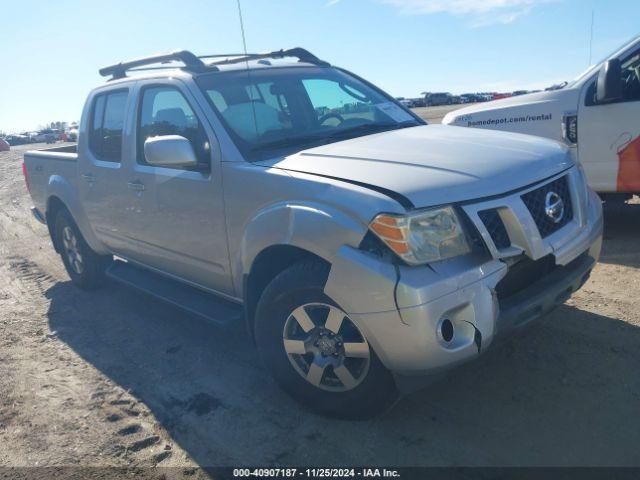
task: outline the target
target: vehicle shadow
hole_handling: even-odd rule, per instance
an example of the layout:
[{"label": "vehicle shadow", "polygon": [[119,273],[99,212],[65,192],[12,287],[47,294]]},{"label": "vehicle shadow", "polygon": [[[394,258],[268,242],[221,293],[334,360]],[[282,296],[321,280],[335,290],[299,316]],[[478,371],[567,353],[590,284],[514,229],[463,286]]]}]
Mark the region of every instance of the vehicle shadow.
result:
[{"label": "vehicle shadow", "polygon": [[636,446],[640,443],[640,354],[640,327],[564,305],[506,344],[486,353],[476,362],[459,369],[436,384],[406,398],[382,418],[363,422],[349,422],[326,419],[309,413],[285,396],[270,380],[241,325],[227,332],[115,285],[93,293],[81,292],[67,282],[56,284],[45,293],[51,302],[47,317],[52,331],[80,356],[146,405],[167,432],[199,465],[317,465],[619,465],[640,464]]},{"label": "vehicle shadow", "polygon": [[640,239],[640,204],[610,204],[604,203],[604,240],[602,254],[600,261],[604,263],[628,266],[636,268],[640,268],[640,253],[638,246]]}]

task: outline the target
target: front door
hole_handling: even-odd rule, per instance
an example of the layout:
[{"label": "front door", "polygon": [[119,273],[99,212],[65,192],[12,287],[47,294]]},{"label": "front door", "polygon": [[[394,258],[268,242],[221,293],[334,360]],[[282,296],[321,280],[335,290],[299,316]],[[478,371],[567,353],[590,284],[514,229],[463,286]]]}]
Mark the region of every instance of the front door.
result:
[{"label": "front door", "polygon": [[613,103],[598,104],[595,98],[596,86],[596,77],[586,84],[580,104],[578,118],[578,141],[579,157],[584,167],[590,184],[597,192],[640,192],[640,50],[636,50],[622,58],[623,98]]},{"label": "front door", "polygon": [[[136,154],[127,173],[130,206],[126,221],[128,236],[132,243],[128,256],[132,259],[163,272],[203,287],[233,296],[225,221],[219,148],[214,135],[200,118],[204,118],[189,93],[180,82],[158,84],[153,82],[140,82],[136,123]],[[198,169],[157,167],[148,164],[144,154],[144,143],[147,138],[160,135],[179,135],[189,140],[199,161]]]}]

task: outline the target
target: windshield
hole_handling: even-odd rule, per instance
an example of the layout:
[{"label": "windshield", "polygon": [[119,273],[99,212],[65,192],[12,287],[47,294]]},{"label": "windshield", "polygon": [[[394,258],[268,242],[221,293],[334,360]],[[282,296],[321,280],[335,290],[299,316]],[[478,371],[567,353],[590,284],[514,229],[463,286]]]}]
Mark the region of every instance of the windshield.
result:
[{"label": "windshield", "polygon": [[237,145],[248,160],[257,160],[324,144],[379,132],[424,124],[420,119],[383,92],[344,72],[333,68],[302,67],[260,69],[215,73],[200,76],[196,80]]}]

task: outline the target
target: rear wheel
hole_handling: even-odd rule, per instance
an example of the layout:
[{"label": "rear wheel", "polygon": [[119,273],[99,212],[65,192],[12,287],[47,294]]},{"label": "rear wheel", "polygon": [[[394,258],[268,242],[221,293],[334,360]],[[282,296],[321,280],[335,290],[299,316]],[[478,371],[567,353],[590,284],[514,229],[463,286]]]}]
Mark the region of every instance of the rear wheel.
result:
[{"label": "rear wheel", "polygon": [[255,335],[261,357],[270,368],[277,383],[295,399],[319,413],[336,417],[360,419],[373,417],[389,409],[399,396],[392,375],[381,363],[363,333],[352,319],[330,298],[323,291],[329,269],[325,264],[317,261],[308,261],[294,265],[277,276],[266,288],[257,306],[256,313]]},{"label": "rear wheel", "polygon": [[90,290],[101,286],[104,281],[104,272],[112,260],[111,255],[100,255],[93,251],[86,242],[68,211],[62,210],[57,215],[55,225],[56,242],[60,250],[60,254],[66,269],[73,283],[83,289]]}]

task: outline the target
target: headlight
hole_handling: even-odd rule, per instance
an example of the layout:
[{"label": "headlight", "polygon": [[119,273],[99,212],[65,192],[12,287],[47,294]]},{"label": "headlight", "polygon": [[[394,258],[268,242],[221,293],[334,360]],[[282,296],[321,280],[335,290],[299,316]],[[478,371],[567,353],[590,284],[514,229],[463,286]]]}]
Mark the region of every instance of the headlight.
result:
[{"label": "headlight", "polygon": [[470,252],[470,247],[460,221],[453,207],[441,207],[407,215],[399,216],[387,214],[381,214],[375,217],[368,227],[395,253],[407,263],[413,265],[420,265],[461,255]]}]

